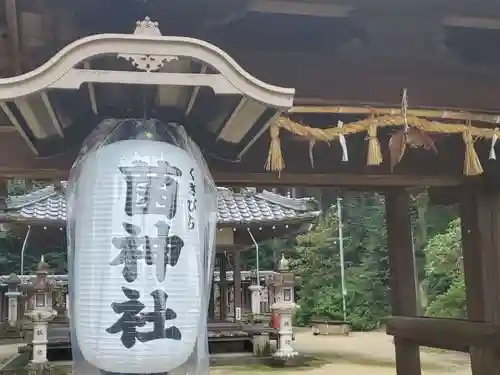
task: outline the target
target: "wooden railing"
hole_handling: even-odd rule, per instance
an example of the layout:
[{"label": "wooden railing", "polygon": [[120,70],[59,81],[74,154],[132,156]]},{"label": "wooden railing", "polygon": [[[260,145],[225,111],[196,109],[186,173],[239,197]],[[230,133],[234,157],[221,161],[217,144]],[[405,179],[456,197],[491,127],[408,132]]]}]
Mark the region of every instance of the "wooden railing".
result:
[{"label": "wooden railing", "polygon": [[469,352],[471,347],[488,348],[500,351],[500,326],[482,322],[475,322],[466,320],[419,317],[392,317],[387,320],[386,329],[387,334],[406,341],[423,346],[465,352]]}]

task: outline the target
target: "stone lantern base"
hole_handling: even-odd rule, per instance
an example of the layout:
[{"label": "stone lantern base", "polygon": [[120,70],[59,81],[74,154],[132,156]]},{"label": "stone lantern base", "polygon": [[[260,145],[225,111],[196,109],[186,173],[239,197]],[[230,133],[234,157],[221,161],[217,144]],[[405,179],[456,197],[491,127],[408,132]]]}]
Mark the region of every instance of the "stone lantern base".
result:
[{"label": "stone lantern base", "polygon": [[298,356],[299,354],[291,345],[293,338],[293,330],[292,323],[293,313],[297,306],[294,302],[285,301],[281,302],[277,302],[271,306],[272,311],[278,312],[280,316],[279,339],[278,349],[273,353],[273,357],[283,360],[288,360]]},{"label": "stone lantern base", "polygon": [[53,366],[48,362],[43,362],[39,363],[31,361],[30,361],[26,367],[25,368],[28,374],[29,375],[52,375],[53,373]]}]

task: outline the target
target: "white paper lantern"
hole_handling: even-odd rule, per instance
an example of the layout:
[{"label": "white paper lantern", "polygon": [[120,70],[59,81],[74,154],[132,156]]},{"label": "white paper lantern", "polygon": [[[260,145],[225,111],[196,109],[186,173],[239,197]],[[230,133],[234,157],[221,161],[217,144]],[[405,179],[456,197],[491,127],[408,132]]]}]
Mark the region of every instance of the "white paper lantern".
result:
[{"label": "white paper lantern", "polygon": [[125,140],[105,146],[85,157],[80,168],[77,192],[74,198],[75,237],[72,317],[78,343],[83,357],[91,364],[105,371],[117,373],[155,373],[169,371],[183,364],[193,352],[202,324],[203,310],[202,286],[206,281],[203,263],[205,244],[205,224],[213,215],[203,212],[202,197],[204,178],[202,169],[186,151],[171,144],[144,140]]}]

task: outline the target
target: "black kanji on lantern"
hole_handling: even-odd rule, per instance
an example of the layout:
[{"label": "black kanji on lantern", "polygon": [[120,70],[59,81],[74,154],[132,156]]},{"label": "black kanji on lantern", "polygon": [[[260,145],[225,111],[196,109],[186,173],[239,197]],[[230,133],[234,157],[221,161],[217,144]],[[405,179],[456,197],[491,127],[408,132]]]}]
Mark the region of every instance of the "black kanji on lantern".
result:
[{"label": "black kanji on lantern", "polygon": [[156,275],[158,282],[163,282],[165,278],[166,274],[167,265],[174,266],[176,265],[179,259],[182,249],[184,245],[184,241],[177,235],[169,236],[170,227],[166,222],[159,221],[154,225],[157,227],[158,233],[157,237],[146,237],[146,263],[149,265],[156,264]]},{"label": "black kanji on lantern", "polygon": [[128,236],[119,238],[116,237],[112,239],[113,246],[121,250],[117,257],[109,264],[113,266],[124,264],[124,267],[122,273],[127,282],[132,282],[136,280],[138,272],[137,261],[144,257],[143,251],[139,248],[145,244],[145,237],[139,236],[141,233],[141,229],[137,226],[127,223],[123,223],[123,227],[128,234]]},{"label": "black kanji on lantern", "polygon": [[195,199],[193,200],[188,200],[188,208],[189,212],[194,212],[196,210],[197,204],[197,200]]},{"label": "black kanji on lantern", "polygon": [[191,181],[189,184],[189,195],[192,197],[187,201],[188,205],[188,229],[192,230],[195,226],[195,221],[194,217],[193,212],[196,211],[197,202],[196,195],[196,186],[194,182],[195,179],[194,174],[194,168],[191,168],[189,172],[190,178],[191,176]]},{"label": "black kanji on lantern", "polygon": [[183,176],[179,168],[172,166],[167,161],[160,161],[157,166],[151,166],[147,163],[140,161],[135,161],[133,166],[119,167],[120,171],[124,174],[127,187],[126,196],[125,211],[128,216],[136,214],[158,214],[165,215],[170,219],[176,216],[177,205],[178,182],[175,177]]},{"label": "black kanji on lantern", "polygon": [[150,294],[154,300],[154,311],[142,314],[141,315],[145,318],[147,322],[153,322],[153,330],[146,332],[137,332],[137,337],[140,342],[146,342],[159,339],[166,339],[181,340],[182,336],[180,331],[177,327],[173,326],[166,328],[166,321],[174,319],[178,316],[173,310],[166,307],[166,302],[168,298],[167,293],[161,290],[155,290]]},{"label": "black kanji on lantern", "polygon": [[137,336],[137,327],[143,327],[146,323],[146,318],[138,314],[146,307],[143,303],[139,301],[140,293],[135,290],[122,287],[123,293],[128,299],[127,301],[118,303],[119,302],[114,302],[110,305],[116,314],[123,314],[113,325],[106,329],[107,332],[111,334],[122,332],[121,341],[126,348],[130,348],[135,345]]},{"label": "black kanji on lantern", "polygon": [[188,229],[190,229],[190,230],[194,229],[195,225],[194,217],[190,214],[188,217]]},{"label": "black kanji on lantern", "polygon": [[[182,336],[180,331],[177,327],[173,326],[166,328],[166,321],[175,319],[177,315],[173,310],[166,307],[166,303],[168,296],[166,292],[159,290],[155,290],[150,294],[153,298],[154,302],[154,307],[153,312],[141,313],[145,306],[143,303],[139,301],[140,293],[135,290],[122,287],[123,292],[128,300],[120,303],[114,302],[110,305],[116,314],[123,314],[113,325],[105,330],[111,334],[122,333],[121,337],[121,341],[125,347],[130,348],[135,345],[136,339],[142,342],[146,342],[159,339],[166,339],[181,340]],[[148,322],[153,324],[153,330],[143,332],[137,331],[137,327],[144,327]]]},{"label": "black kanji on lantern", "polygon": [[195,196],[196,194],[196,184],[195,186],[194,182],[190,182],[189,185],[189,193],[191,196]]},{"label": "black kanji on lantern", "polygon": [[177,235],[169,236],[170,226],[164,222],[160,221],[155,224],[158,234],[156,237],[146,236],[140,236],[141,230],[139,227],[128,223],[123,223],[123,227],[129,235],[124,237],[116,237],[112,239],[113,246],[122,251],[109,264],[113,266],[124,264],[122,274],[127,282],[131,282],[135,281],[138,275],[138,260],[145,259],[146,265],[151,265],[156,264],[156,276],[158,281],[162,282],[165,280],[167,265],[174,266],[177,264],[184,244],[183,240]]}]

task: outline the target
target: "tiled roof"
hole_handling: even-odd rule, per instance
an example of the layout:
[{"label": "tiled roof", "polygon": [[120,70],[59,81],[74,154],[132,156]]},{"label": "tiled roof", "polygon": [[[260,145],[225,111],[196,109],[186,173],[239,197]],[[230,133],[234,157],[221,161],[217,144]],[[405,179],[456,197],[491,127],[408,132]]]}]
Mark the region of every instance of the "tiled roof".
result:
[{"label": "tiled roof", "polygon": [[[217,218],[219,225],[258,224],[289,223],[287,222],[313,221],[320,213],[315,200],[310,198],[288,198],[266,191],[259,193],[252,192],[236,193],[226,188],[218,188],[217,206],[218,212]],[[53,186],[49,186],[22,196],[11,196],[6,201],[7,208],[4,212],[8,219],[15,220],[17,219],[36,222],[37,221],[66,221],[66,201],[64,189],[57,189]]]}]

